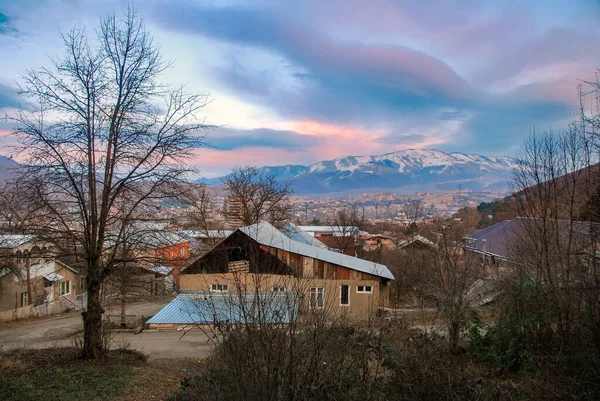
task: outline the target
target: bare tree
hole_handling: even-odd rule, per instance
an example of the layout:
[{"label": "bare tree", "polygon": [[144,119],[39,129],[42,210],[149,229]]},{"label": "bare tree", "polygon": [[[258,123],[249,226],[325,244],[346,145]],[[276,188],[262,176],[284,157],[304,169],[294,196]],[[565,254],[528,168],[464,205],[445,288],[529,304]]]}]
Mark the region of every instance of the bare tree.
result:
[{"label": "bare tree", "polygon": [[[508,298],[508,313],[518,317],[519,324],[526,322],[529,338],[536,338],[539,344],[556,339],[566,345],[583,344],[592,339],[591,343],[596,345],[596,352],[600,352],[600,332],[597,328],[600,320],[598,289],[600,272],[597,261],[598,237],[600,230],[596,223],[577,221],[581,217],[593,218],[594,200],[598,185],[597,166],[593,166],[595,142],[580,127],[573,125],[562,133],[538,133],[534,131],[524,142],[514,180],[516,192],[513,197],[520,219],[516,240],[509,244],[513,261],[505,287],[512,296]],[[529,288],[528,293],[522,292],[525,287]],[[539,319],[540,310],[545,318]],[[527,320],[537,322],[531,326]]]},{"label": "bare tree", "polygon": [[344,209],[336,211],[332,223],[333,232],[332,241],[332,246],[342,252],[354,256],[358,253],[360,245],[359,236],[360,238],[360,227],[362,227],[364,223],[364,219],[359,212],[357,207],[354,206],[350,209],[344,208]]},{"label": "bare tree", "polygon": [[291,206],[288,201],[288,197],[292,194],[291,184],[279,181],[274,175],[263,172],[256,167],[236,167],[232,173],[224,178],[223,182],[227,189],[229,197],[228,218],[233,219],[239,219],[239,225],[249,225],[265,219],[276,226],[280,226],[291,218]]},{"label": "bare tree", "polygon": [[[190,170],[185,167],[192,147],[201,145],[203,139],[196,134],[205,126],[198,122],[196,114],[207,102],[207,96],[202,94],[187,95],[183,87],[172,89],[158,83],[158,78],[168,65],[162,61],[158,47],[134,10],[130,8],[122,20],[112,15],[100,21],[97,45],[90,45],[85,30],[77,27],[62,36],[66,53],[60,58],[52,59],[50,67],[28,71],[23,77],[24,83],[21,92],[34,106],[33,110],[23,110],[17,115],[9,118],[17,127],[13,130],[29,160],[20,181],[29,184],[27,190],[43,204],[46,224],[34,227],[46,240],[54,242],[64,255],[70,255],[82,261],[87,275],[87,310],[83,312],[84,330],[83,357],[93,359],[102,355],[101,325],[103,310],[99,296],[102,283],[121,262],[116,247],[107,247],[107,235],[112,232],[118,244],[125,234],[127,223],[135,219],[139,210],[152,210],[181,196],[181,184]],[[166,106],[156,106],[162,98]]]},{"label": "bare tree", "polygon": [[27,184],[17,181],[7,183],[0,188],[0,227],[4,233],[21,234],[27,234],[29,231],[29,223],[33,220],[39,218],[43,218],[42,207],[41,203],[36,201],[26,192]]},{"label": "bare tree", "polygon": [[456,351],[461,332],[466,326],[470,304],[468,297],[468,290],[470,286],[479,276],[480,272],[477,265],[469,254],[464,255],[462,240],[465,236],[474,230],[475,225],[468,222],[460,222],[448,221],[440,225],[438,248],[433,250],[435,256],[433,260],[437,275],[436,281],[438,292],[439,312],[448,330],[449,347],[451,351]]},{"label": "bare tree", "polygon": [[416,220],[420,218],[424,215],[424,204],[422,200],[416,199],[412,199],[405,202],[403,206],[403,211],[407,220],[411,221]]}]

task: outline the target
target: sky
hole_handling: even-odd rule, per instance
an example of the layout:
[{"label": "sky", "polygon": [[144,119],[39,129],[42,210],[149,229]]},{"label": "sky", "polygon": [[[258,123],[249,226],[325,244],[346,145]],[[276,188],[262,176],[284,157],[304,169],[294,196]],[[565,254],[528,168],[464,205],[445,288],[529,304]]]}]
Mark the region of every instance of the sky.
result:
[{"label": "sky", "polygon": [[[222,175],[235,166],[256,165],[306,164],[348,155],[381,154],[407,148],[431,148],[452,152],[514,156],[525,136],[532,130],[561,130],[573,119],[579,104],[578,85],[593,79],[600,64],[600,2],[588,0],[505,1],[465,0],[408,1],[394,0],[310,0],[299,2],[260,0],[228,1],[144,0],[134,4],[172,66],[160,79],[172,85],[184,84],[189,92],[209,93],[211,102],[203,111],[206,123],[219,127],[208,132],[208,147],[196,150],[193,162],[206,177]],[[15,90],[25,70],[49,65],[49,58],[63,53],[60,35],[76,23],[92,32],[102,16],[123,13],[129,3],[118,0],[94,1],[64,0],[0,0],[0,115],[23,104]],[[0,154],[9,155],[9,126],[0,122]]]}]

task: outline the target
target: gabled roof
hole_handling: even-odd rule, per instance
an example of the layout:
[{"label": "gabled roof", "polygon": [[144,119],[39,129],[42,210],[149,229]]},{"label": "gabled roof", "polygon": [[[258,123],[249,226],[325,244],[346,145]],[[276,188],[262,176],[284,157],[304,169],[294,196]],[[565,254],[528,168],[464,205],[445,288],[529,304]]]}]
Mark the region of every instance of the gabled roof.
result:
[{"label": "gabled roof", "polygon": [[131,228],[129,233],[126,234],[123,238],[119,238],[119,234],[116,232],[109,232],[105,241],[107,249],[113,247],[120,241],[119,246],[124,242],[134,244],[136,249],[157,249],[164,248],[183,243],[189,242],[188,239],[176,234],[161,228],[154,228],[151,224],[147,227],[142,226],[137,232],[135,228]]},{"label": "gabled roof", "polygon": [[287,237],[269,223],[265,221],[237,229],[257,242],[262,245],[283,250],[287,252],[298,254],[319,260],[345,267],[350,269],[393,280],[394,276],[386,266],[340,253],[295,241]]},{"label": "gabled roof", "polygon": [[[470,251],[478,253],[483,253],[504,259],[509,259],[511,251],[511,244],[517,244],[520,237],[528,238],[527,231],[540,229],[539,225],[544,224],[541,219],[518,217],[513,219],[501,222],[476,232],[464,238],[466,242],[465,248]],[[596,223],[581,221],[559,220],[547,220],[548,224],[554,225],[551,229],[559,234],[558,240],[560,244],[564,244],[568,239],[567,237],[571,232],[572,236],[573,246],[577,246],[584,247],[590,244],[591,238],[600,232],[600,225]]]},{"label": "gabled roof", "polygon": [[515,238],[518,230],[522,229],[521,221],[518,219],[511,219],[498,223],[469,235],[468,237],[465,237],[466,245],[466,249],[478,253],[484,253],[504,259],[508,259],[509,255],[508,242]]},{"label": "gabled roof", "polygon": [[57,273],[64,268],[72,271],[77,274],[79,273],[76,270],[61,262],[57,260],[53,260],[48,262],[40,263],[30,266],[29,270],[31,278],[37,278],[42,277],[46,278],[51,281],[59,281],[64,277]]},{"label": "gabled roof", "polygon": [[320,248],[326,249],[328,247],[317,239],[298,227],[292,223],[289,223],[280,230],[284,235],[293,240],[302,243]]},{"label": "gabled roof", "polygon": [[399,242],[398,247],[400,249],[401,249],[416,243],[421,243],[432,248],[437,249],[437,245],[435,243],[428,239],[420,235],[415,235],[409,240],[404,240]]}]

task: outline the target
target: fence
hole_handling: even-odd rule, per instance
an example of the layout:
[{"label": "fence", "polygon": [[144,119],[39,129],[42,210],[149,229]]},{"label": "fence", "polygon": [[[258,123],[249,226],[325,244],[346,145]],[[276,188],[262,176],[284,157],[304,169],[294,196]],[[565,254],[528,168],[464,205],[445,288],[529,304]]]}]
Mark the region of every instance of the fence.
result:
[{"label": "fence", "polygon": [[15,309],[0,312],[0,322],[6,322],[33,317],[43,317],[63,313],[70,310],[82,310],[87,304],[87,294],[77,295],[75,303],[66,298],[61,298],[60,300],[36,306],[30,305]]}]

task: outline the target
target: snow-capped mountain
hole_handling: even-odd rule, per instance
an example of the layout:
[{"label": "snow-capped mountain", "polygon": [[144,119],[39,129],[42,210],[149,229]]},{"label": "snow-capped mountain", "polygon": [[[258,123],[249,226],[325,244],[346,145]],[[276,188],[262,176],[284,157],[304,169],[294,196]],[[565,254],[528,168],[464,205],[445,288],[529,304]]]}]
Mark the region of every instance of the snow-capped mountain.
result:
[{"label": "snow-capped mountain", "polygon": [[[350,156],[319,162],[309,166],[294,165],[261,167],[260,171],[276,175],[279,179],[290,181],[296,194],[320,194],[358,190],[401,190],[424,191],[435,189],[456,189],[460,184],[463,189],[502,189],[507,188],[511,172],[517,161],[509,157],[496,156],[488,157],[474,154],[448,153],[436,150],[422,150],[408,149],[377,156]],[[215,179],[213,183],[220,183]]]},{"label": "snow-capped mountain", "polygon": [[0,156],[0,184],[7,180],[7,179],[11,177],[11,173],[20,165],[11,158],[3,156]]}]

